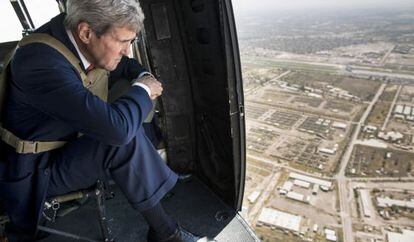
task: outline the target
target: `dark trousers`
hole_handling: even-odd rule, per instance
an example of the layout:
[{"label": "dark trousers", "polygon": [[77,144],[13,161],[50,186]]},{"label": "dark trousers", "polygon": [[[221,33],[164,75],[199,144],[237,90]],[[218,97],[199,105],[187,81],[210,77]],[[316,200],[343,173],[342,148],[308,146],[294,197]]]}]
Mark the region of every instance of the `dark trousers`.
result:
[{"label": "dark trousers", "polygon": [[113,146],[102,143],[84,136],[66,145],[58,155],[52,160],[51,173],[48,191],[48,197],[64,194],[69,192],[87,188],[95,184],[97,179],[101,179],[109,175],[120,188],[132,206],[134,208],[141,211],[146,210],[157,204],[160,200],[175,184],[177,180],[177,176],[165,163],[161,158],[150,141],[145,134],[143,128],[140,128],[135,137],[129,144],[122,146]]}]

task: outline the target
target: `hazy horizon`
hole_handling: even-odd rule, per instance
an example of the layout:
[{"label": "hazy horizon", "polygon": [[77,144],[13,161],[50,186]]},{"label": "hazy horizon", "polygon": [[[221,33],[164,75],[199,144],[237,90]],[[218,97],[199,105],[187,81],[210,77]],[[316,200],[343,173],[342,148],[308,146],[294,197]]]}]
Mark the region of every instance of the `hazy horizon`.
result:
[{"label": "hazy horizon", "polygon": [[[247,15],[251,15],[256,16],[260,13],[273,13],[277,14],[282,12],[284,13],[304,11],[305,10],[312,13],[334,10],[342,10],[370,9],[374,11],[381,9],[414,9],[414,0],[325,0],[291,0],[287,2],[283,0],[233,0],[232,2],[236,18]],[[9,1],[0,1],[1,16],[0,26],[0,30],[3,34],[0,37],[0,42],[15,40],[21,38],[21,26]],[[54,11],[50,11],[50,3],[57,3],[54,1],[35,0],[25,1],[34,23],[36,27],[38,27],[59,12],[56,4]]]},{"label": "hazy horizon", "polygon": [[287,2],[283,0],[233,0],[232,2],[234,11],[236,15],[253,13],[264,12],[271,12],[303,10],[317,11],[320,10],[335,10],[369,9],[391,9],[414,8],[414,0],[334,0],[336,1],[328,0],[291,0]]}]

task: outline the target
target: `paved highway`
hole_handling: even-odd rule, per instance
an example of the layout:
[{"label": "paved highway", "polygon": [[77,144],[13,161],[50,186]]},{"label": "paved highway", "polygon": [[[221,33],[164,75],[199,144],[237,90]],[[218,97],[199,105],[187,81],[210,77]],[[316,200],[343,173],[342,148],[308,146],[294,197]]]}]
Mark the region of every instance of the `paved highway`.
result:
[{"label": "paved highway", "polygon": [[348,147],[343,156],[339,173],[337,175],[341,213],[340,213],[342,221],[343,228],[344,242],[353,242],[354,240],[352,229],[352,216],[350,206],[351,194],[353,193],[349,190],[352,188],[347,187],[347,180],[345,176],[346,167],[351,157],[352,151],[356,141],[361,128],[361,125],[364,124],[375,103],[377,102],[380,96],[383,92],[385,88],[386,84],[382,84],[378,90],[375,96],[370,103],[366,110],[362,116],[355,129]]}]

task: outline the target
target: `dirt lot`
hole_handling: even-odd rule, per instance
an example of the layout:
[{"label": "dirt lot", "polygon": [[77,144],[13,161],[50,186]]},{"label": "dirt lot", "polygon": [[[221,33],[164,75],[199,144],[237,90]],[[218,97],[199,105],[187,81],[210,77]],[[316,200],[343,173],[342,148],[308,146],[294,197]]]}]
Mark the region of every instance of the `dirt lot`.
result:
[{"label": "dirt lot", "polygon": [[247,199],[250,194],[263,182],[263,180],[271,174],[272,166],[272,165],[249,158],[247,160],[246,178],[246,182],[244,198],[243,203],[245,204],[249,204],[248,200]]},{"label": "dirt lot", "polygon": [[300,72],[296,71],[282,78],[282,80],[292,84],[304,85],[310,87],[320,89],[324,89],[327,85],[331,85],[340,88],[349,92],[353,95],[357,96],[363,100],[371,100],[374,96],[376,92],[380,85],[380,83],[376,81],[372,80],[350,77],[346,76],[334,75],[320,73]]},{"label": "dirt lot", "polygon": [[246,115],[246,117],[249,119],[257,119],[261,116],[266,112],[268,111],[268,108],[252,105],[246,105],[246,111],[245,109]]},{"label": "dirt lot", "polygon": [[347,101],[338,102],[338,101],[329,100],[324,107],[326,109],[334,110],[335,109],[339,111],[340,112],[342,112],[350,114],[354,109],[354,105],[350,103],[347,103]]},{"label": "dirt lot", "polygon": [[385,89],[384,91],[379,98],[379,100],[384,101],[392,102],[398,89],[398,85],[388,85]]},{"label": "dirt lot", "polygon": [[315,108],[319,107],[323,100],[323,99],[314,98],[306,97],[302,97],[298,96],[300,97],[295,97],[291,102],[293,103],[297,103],[304,104],[311,107]]},{"label": "dirt lot", "polygon": [[[271,100],[272,102],[276,102],[285,101],[291,97],[291,95],[283,94],[279,92],[277,92],[273,90],[265,90],[261,96],[260,97],[262,100],[267,101]],[[257,99],[257,96],[256,97]]]},{"label": "dirt lot", "polygon": [[380,126],[383,124],[388,114],[389,110],[391,107],[392,102],[386,101],[378,101],[374,106],[369,115],[366,122],[371,125]]},{"label": "dirt lot", "polygon": [[336,80],[334,84],[338,87],[343,89],[360,98],[365,101],[370,101],[375,95],[380,85],[380,83],[376,81],[372,80],[363,79],[348,77],[341,77]]},{"label": "dirt lot", "polygon": [[380,177],[384,176],[399,177],[404,177],[414,174],[412,167],[414,164],[414,154],[412,153],[400,151],[385,149],[369,147],[368,146],[356,145],[353,151],[351,160],[347,168],[347,175],[352,176],[357,176]]}]

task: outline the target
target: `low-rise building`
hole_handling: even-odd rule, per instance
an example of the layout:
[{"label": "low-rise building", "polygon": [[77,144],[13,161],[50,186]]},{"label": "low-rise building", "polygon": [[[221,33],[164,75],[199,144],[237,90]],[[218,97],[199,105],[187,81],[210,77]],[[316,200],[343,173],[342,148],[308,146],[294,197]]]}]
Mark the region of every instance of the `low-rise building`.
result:
[{"label": "low-rise building", "polygon": [[346,130],[347,126],[347,124],[339,122],[333,122],[332,127],[335,128],[339,129]]},{"label": "low-rise building", "polygon": [[394,111],[395,114],[403,114],[404,106],[399,104],[400,105],[396,105]]},{"label": "low-rise building", "polygon": [[249,195],[248,200],[250,203],[254,203],[260,195],[260,192],[259,191],[255,191]]},{"label": "low-rise building", "polygon": [[279,194],[284,195],[285,195],[292,189],[293,185],[294,184],[290,181],[286,181],[282,187],[279,192]]},{"label": "low-rise building", "polygon": [[414,241],[414,231],[410,230],[403,229],[402,232],[402,233],[391,232],[387,232],[387,238],[388,242],[410,242]]},{"label": "low-rise building", "polygon": [[325,228],[324,233],[325,231],[326,239],[329,241],[337,241],[336,231],[334,230]]},{"label": "low-rise building", "polygon": [[308,182],[296,179],[294,181],[294,185],[299,186],[304,188],[308,188],[310,187],[310,183]]},{"label": "low-rise building", "polygon": [[378,207],[384,208],[387,207],[391,207],[394,205],[400,207],[414,209],[414,201],[410,200],[402,200],[392,199],[388,197],[377,197],[377,203]]},{"label": "low-rise building", "polygon": [[411,113],[411,107],[409,106],[405,106],[404,109],[403,114],[406,115],[410,115]]},{"label": "low-rise building", "polygon": [[405,136],[402,133],[396,132],[395,131],[385,132],[380,131],[378,134],[378,138],[382,139],[387,141],[396,142],[399,140],[400,140]]},{"label": "low-rise building", "polygon": [[269,226],[273,226],[293,231],[299,233],[300,231],[300,227],[302,219],[302,217],[300,216],[294,215],[284,212],[270,208],[264,208],[261,212],[259,216],[257,222]]},{"label": "low-rise building", "polygon": [[319,185],[315,184],[314,184],[312,189],[312,193],[313,195],[317,195],[319,189]]},{"label": "low-rise building", "polygon": [[332,186],[332,182],[317,178],[305,175],[300,174],[298,173],[292,172],[288,175],[293,179],[296,179],[308,182],[314,184],[316,184],[320,186],[324,186],[328,188],[329,190]]},{"label": "low-rise building", "polygon": [[369,125],[365,125],[367,126],[364,126],[363,130],[365,131],[363,132],[372,133],[374,132],[377,131],[378,128],[375,126]]},{"label": "low-rise building", "polygon": [[336,149],[332,148],[334,149],[326,148],[318,148],[318,151],[321,153],[329,154],[330,155],[334,155],[336,153]]},{"label": "low-rise building", "polygon": [[372,216],[371,211],[370,200],[370,196],[369,191],[362,189],[361,188],[360,192],[363,211],[364,216],[369,218],[370,217]]}]

